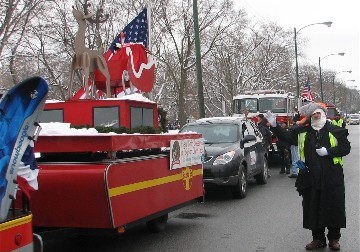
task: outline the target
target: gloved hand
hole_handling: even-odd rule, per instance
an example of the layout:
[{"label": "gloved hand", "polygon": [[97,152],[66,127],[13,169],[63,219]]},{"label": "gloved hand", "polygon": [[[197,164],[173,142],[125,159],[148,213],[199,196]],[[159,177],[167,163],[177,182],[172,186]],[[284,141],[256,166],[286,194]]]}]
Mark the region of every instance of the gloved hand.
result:
[{"label": "gloved hand", "polygon": [[305,162],[301,161],[303,160],[298,160],[297,159],[296,164],[297,167],[300,173],[300,171],[303,172],[308,172],[309,170],[310,169],[306,166]]},{"label": "gloved hand", "polygon": [[265,117],[271,126],[272,127],[276,127],[276,115],[272,113],[270,112],[272,111],[267,111],[265,115]]},{"label": "gloved hand", "polygon": [[316,151],[319,156],[324,156],[328,155],[327,149],[324,147],[320,147],[322,148],[316,149]]},{"label": "gloved hand", "polygon": [[296,163],[297,167],[301,170],[303,170],[307,168],[305,163],[301,160],[297,160]]}]

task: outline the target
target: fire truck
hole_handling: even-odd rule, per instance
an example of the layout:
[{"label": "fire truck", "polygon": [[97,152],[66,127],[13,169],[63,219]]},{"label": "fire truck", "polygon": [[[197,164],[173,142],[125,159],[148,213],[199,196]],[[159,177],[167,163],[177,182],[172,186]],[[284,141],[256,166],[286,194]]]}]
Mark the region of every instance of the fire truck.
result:
[{"label": "fire truck", "polygon": [[257,122],[257,118],[258,114],[263,113],[270,111],[276,115],[278,121],[287,122],[291,122],[294,113],[294,109],[296,105],[296,98],[292,93],[288,93],[283,90],[255,90],[253,91],[247,91],[234,97],[233,100],[233,116],[243,116],[253,120]]},{"label": "fire truck", "polygon": [[[270,111],[276,115],[276,120],[279,122],[284,122],[290,125],[294,114],[294,109],[297,103],[294,95],[283,90],[256,90],[252,91],[245,91],[244,94],[239,94],[233,98],[233,116],[237,116],[246,117],[258,123],[258,115]],[[271,159],[275,159],[278,153],[276,144],[277,138],[273,135],[272,142],[272,148],[270,149],[269,156]]]}]

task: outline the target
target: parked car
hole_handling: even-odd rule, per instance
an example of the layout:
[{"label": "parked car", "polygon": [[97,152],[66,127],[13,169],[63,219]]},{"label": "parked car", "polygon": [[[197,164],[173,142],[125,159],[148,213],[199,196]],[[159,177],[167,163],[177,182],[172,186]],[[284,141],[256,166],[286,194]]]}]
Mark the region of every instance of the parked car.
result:
[{"label": "parked car", "polygon": [[212,118],[203,118],[191,123],[186,124],[180,131],[180,133],[189,132],[194,132],[201,133],[205,141],[205,157],[203,167],[203,175],[205,190],[214,187],[222,186],[230,188],[234,198],[246,198],[248,181],[253,176],[258,184],[266,184],[268,179],[268,153],[263,146],[262,141],[262,135],[253,121],[237,117],[214,117]]},{"label": "parked car", "polygon": [[359,125],[360,118],[360,114],[350,114],[349,117],[349,124],[352,125]]}]

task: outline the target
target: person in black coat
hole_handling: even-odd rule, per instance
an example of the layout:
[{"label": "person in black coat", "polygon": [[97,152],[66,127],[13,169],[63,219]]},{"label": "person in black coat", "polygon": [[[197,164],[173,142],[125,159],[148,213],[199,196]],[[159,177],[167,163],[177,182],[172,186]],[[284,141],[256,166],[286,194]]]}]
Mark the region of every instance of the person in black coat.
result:
[{"label": "person in black coat", "polygon": [[292,121],[293,119],[293,123],[297,123],[296,122],[301,120],[301,117],[297,107],[295,107],[294,110],[294,115]]},{"label": "person in black coat", "polygon": [[[280,162],[280,174],[290,174],[290,145],[286,142],[279,138],[278,137],[278,141],[276,143],[279,154]],[[279,122],[278,124],[283,128],[287,130],[288,130],[288,128],[286,124],[286,122]]]},{"label": "person in black coat", "polygon": [[267,120],[264,116],[263,114],[259,114],[258,117],[258,122],[257,126],[262,135],[263,139],[263,144],[266,150],[272,149],[273,148],[272,143],[272,133],[267,125],[268,121]]},{"label": "person in black coat", "polygon": [[290,144],[298,144],[300,157],[300,167],[304,168],[299,173],[296,183],[297,190],[303,199],[303,227],[312,231],[313,241],[305,246],[307,250],[313,250],[327,246],[325,235],[325,228],[328,229],[327,237],[329,241],[329,247],[333,250],[340,250],[339,240],[341,235],[339,230],[346,227],[345,204],[345,190],[342,157],[348,155],[351,149],[351,145],[347,138],[348,134],[348,130],[334,125],[330,122],[326,120],[326,108],[320,104],[316,103],[310,103],[300,108],[300,113],[306,116],[309,119],[304,124],[290,131],[285,130],[279,126],[276,126],[276,116],[269,111],[266,116],[272,131],[280,138]]}]

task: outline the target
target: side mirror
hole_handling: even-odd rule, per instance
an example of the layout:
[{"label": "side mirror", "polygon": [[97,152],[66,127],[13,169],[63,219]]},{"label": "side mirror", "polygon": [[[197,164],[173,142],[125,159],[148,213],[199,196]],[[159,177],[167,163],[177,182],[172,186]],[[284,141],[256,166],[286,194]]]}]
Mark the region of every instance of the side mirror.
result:
[{"label": "side mirror", "polygon": [[256,137],[253,135],[246,135],[240,142],[240,148],[242,149],[244,148],[244,144],[251,141],[256,141]]}]

